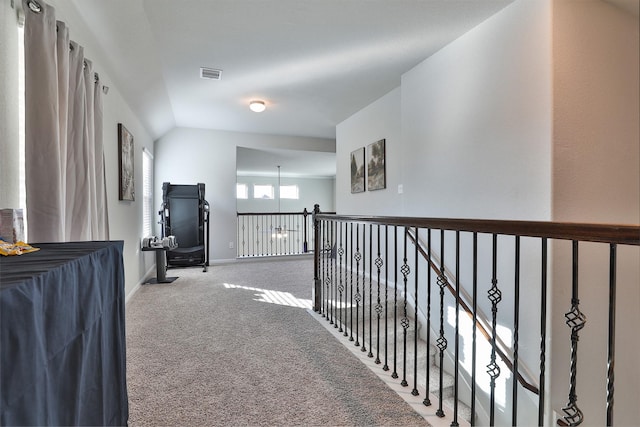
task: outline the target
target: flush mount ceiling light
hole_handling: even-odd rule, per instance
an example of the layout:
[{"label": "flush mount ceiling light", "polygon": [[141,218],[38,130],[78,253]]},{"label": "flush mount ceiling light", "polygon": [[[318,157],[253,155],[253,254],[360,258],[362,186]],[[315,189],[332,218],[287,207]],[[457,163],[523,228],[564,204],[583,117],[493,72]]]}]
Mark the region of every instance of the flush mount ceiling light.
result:
[{"label": "flush mount ceiling light", "polygon": [[259,113],[259,112],[263,112],[266,108],[264,101],[256,100],[254,100],[249,103],[249,108],[253,111]]}]

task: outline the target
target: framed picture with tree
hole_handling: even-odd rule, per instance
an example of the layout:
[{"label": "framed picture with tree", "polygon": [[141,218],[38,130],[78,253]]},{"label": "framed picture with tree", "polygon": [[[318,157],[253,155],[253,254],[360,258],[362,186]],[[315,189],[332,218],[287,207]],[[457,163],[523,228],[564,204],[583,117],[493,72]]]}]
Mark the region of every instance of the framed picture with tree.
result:
[{"label": "framed picture with tree", "polygon": [[369,145],[367,152],[367,187],[370,191],[382,189],[386,188],[385,154],[385,139],[382,139]]},{"label": "framed picture with tree", "polygon": [[351,152],[350,161],[350,165],[351,173],[350,171],[351,181],[351,193],[360,193],[365,191],[365,148],[363,147],[358,149]]}]

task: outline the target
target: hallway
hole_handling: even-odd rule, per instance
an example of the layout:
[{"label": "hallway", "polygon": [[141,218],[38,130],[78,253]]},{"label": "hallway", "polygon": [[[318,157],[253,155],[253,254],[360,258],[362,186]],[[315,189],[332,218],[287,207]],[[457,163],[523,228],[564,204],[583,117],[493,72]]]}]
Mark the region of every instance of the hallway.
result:
[{"label": "hallway", "polygon": [[127,368],[131,426],[172,425],[427,425],[426,421],[378,378],[309,314],[313,276],[313,258],[302,257],[290,260],[244,261],[211,267],[206,274],[197,268],[170,270],[170,275],[180,277],[171,285],[144,285],[127,305]]}]

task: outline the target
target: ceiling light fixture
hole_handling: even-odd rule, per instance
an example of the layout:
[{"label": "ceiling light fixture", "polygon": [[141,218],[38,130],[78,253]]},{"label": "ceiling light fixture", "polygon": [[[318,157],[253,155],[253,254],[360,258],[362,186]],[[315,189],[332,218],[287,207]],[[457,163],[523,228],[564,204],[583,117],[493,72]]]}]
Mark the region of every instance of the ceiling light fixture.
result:
[{"label": "ceiling light fixture", "polygon": [[249,108],[253,111],[259,113],[259,112],[263,112],[266,108],[264,101],[256,100],[254,100],[249,103]]}]

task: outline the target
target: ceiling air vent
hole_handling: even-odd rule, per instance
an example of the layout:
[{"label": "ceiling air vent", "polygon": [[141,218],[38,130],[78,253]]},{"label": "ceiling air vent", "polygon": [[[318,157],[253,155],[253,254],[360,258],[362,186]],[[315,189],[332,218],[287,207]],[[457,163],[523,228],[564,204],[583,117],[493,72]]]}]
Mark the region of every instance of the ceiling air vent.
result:
[{"label": "ceiling air vent", "polygon": [[205,67],[201,67],[200,70],[200,77],[203,79],[216,80],[220,80],[221,78],[222,70],[218,69],[209,68]]}]

